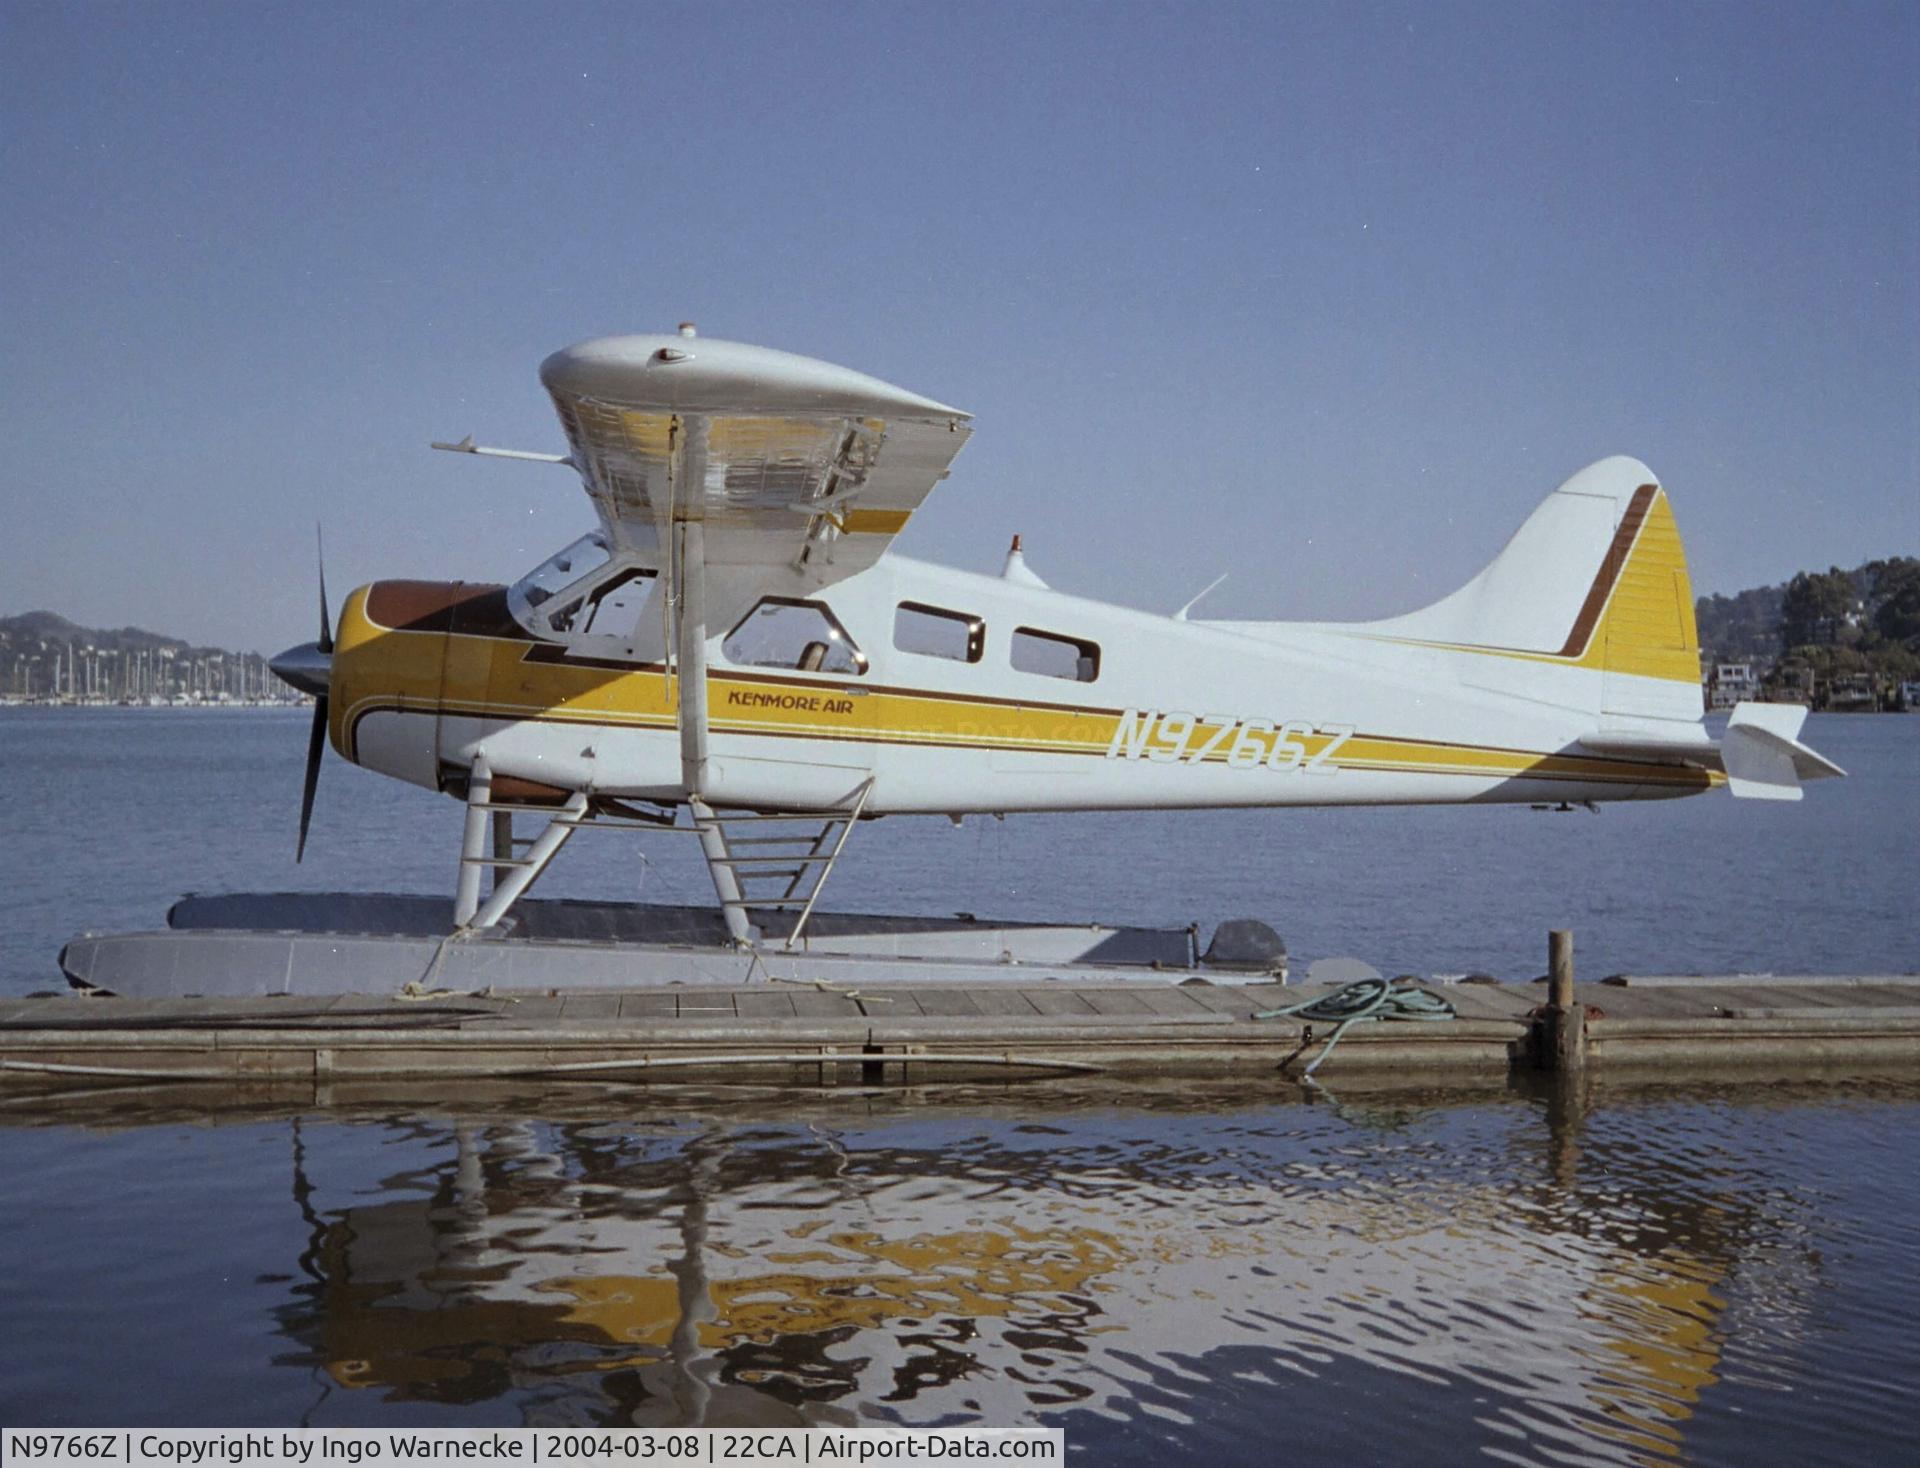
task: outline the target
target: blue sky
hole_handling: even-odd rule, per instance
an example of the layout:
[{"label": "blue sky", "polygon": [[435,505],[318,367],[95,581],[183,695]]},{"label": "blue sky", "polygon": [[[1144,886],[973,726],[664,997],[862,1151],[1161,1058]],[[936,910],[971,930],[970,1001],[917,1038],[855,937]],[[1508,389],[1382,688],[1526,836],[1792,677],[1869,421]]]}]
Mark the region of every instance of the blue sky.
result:
[{"label": "blue sky", "polygon": [[1541,495],[1595,457],[1636,453],[1670,488],[1700,590],[1726,590],[1920,547],[1920,16],[1914,5],[249,5],[0,3],[0,510],[0,613],[37,607],[268,651],[312,635],[312,524],[325,520],[333,591],[386,574],[508,579],[591,524],[587,499],[563,472],[430,454],[430,437],[561,448],[535,369],[545,353],[581,337],[698,321],[703,332],[793,349],[868,371],[975,412],[978,433],[900,546],[910,554],[990,570],[1017,529],[1036,568],[1060,588],[1169,610],[1225,569],[1213,616],[1341,617],[1399,612],[1448,592],[1490,558]]}]

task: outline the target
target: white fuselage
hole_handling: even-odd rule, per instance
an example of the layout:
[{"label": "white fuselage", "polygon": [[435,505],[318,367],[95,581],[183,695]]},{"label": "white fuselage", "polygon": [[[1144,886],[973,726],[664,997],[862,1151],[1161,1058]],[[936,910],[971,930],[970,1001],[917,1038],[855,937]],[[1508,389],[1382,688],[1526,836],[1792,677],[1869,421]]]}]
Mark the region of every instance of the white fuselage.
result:
[{"label": "white fuselage", "polygon": [[[714,805],[786,809],[841,805],[870,778],[867,811],[884,813],[1630,799],[1694,794],[1714,782],[1707,770],[1667,761],[1599,755],[1578,745],[1618,698],[1624,675],[1525,654],[1442,647],[1382,635],[1366,625],[1192,622],[1067,595],[1025,580],[968,573],[891,555],[831,583],[766,567],[707,567],[707,737],[704,797]],[[431,786],[483,753],[495,774],[561,789],[671,801],[686,795],[675,676],[667,669],[661,597],[651,597],[628,636],[535,641],[461,629],[385,634],[446,638],[439,697],[383,698],[379,679],[337,667],[348,687],[337,744],[359,762]],[[822,608],[851,647],[810,672],[742,646],[741,627],[769,597],[799,618]],[[1698,738],[1703,753],[1711,749],[1696,719],[1688,719],[1605,714],[1608,726]],[[912,647],[928,619],[956,630],[946,657]]]}]

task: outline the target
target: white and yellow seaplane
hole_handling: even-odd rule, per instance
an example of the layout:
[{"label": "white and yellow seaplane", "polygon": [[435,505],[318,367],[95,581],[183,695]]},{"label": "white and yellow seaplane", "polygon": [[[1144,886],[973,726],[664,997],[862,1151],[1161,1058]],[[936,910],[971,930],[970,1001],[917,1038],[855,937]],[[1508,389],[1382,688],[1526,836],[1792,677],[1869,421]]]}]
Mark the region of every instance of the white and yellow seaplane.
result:
[{"label": "white and yellow seaplane", "polygon": [[[678,827],[698,834],[732,948],[812,952],[808,926],[821,885],[857,821],[885,815],[1496,802],[1563,805],[1695,795],[1725,785],[1735,796],[1797,800],[1802,781],[1843,773],[1797,739],[1804,709],[1742,703],[1716,742],[1705,727],[1693,598],[1673,508],[1652,471],[1629,457],[1596,462],[1548,495],[1489,566],[1456,593],[1411,614],[1361,624],[1225,621],[1131,609],[1054,591],[1027,566],[1017,538],[997,578],[918,562],[889,549],[969,439],[969,414],[857,372],[781,351],[678,332],[593,339],[553,354],[540,369],[568,442],[565,454],[436,443],[443,450],[547,463],[578,474],[599,524],[512,585],[383,580],[351,592],[334,629],[321,591],[321,638],[275,659],[277,673],[318,700],[299,830],[303,850],[325,738],[348,761],[465,800],[468,809],[453,922],[461,934],[495,930],[572,834],[587,826]],[[545,814],[538,836],[514,836],[515,813]]]}]

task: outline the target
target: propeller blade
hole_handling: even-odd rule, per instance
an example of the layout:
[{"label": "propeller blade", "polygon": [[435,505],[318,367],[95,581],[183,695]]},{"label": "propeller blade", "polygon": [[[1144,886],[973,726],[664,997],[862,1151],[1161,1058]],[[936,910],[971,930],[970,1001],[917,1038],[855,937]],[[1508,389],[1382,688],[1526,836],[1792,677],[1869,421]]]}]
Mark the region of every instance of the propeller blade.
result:
[{"label": "propeller blade", "polygon": [[311,729],[302,795],[296,863],[302,860],[307,839],[327,733],[328,717],[328,699],[323,695],[316,698],[314,717]]},{"label": "propeller blade", "polygon": [[324,548],[323,535],[320,525],[316,522],[316,536],[320,613],[320,634],[316,645],[322,653],[332,653],[333,643],[324,571]]}]

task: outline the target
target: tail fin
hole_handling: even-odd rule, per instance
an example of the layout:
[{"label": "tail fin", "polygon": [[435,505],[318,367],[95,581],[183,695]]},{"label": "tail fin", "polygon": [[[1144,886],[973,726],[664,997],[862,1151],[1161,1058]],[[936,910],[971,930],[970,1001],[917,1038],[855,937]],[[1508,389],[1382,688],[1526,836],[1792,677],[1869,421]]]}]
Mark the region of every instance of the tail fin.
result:
[{"label": "tail fin", "polygon": [[1693,595],[1681,540],[1666,494],[1645,464],[1615,456],[1577,473],[1543,501],[1490,565],[1458,591],[1421,611],[1366,626],[1368,632],[1511,660],[1601,673],[1600,687],[1563,701],[1592,705],[1602,713],[1697,720],[1703,711]]}]

